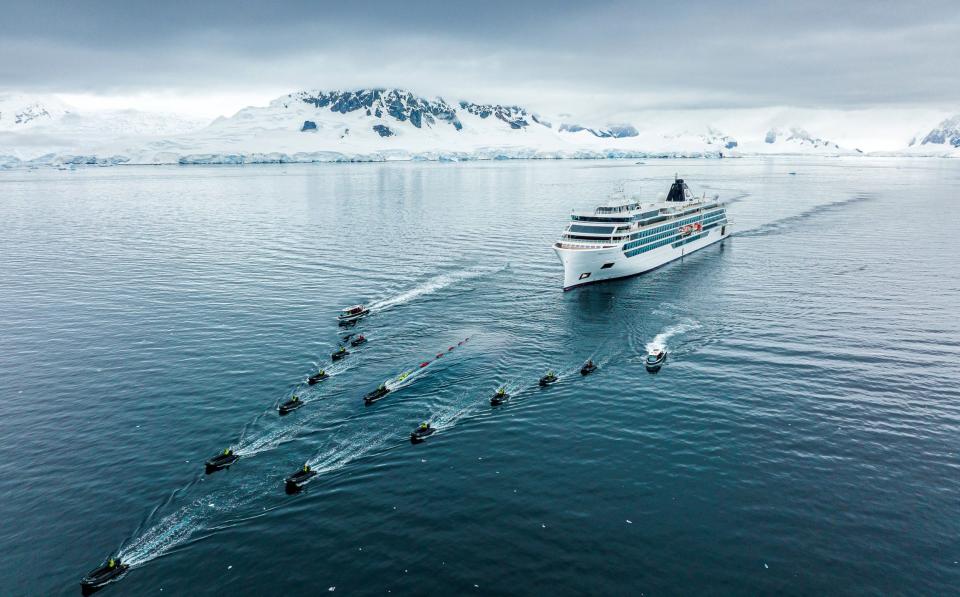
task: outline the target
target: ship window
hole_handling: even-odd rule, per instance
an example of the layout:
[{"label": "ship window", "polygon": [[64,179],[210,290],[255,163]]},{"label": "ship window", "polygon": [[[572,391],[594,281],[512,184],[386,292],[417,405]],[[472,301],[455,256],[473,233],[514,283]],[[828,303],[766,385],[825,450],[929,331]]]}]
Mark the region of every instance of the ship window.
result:
[{"label": "ship window", "polygon": [[589,272],[584,272],[586,273],[582,273],[579,277],[580,280],[582,280],[590,277],[591,273]]},{"label": "ship window", "polygon": [[598,217],[586,216],[572,215],[571,218],[575,221],[602,222],[602,223],[625,222],[630,222],[632,218],[606,217]]},{"label": "ship window", "polygon": [[608,269],[614,266],[614,262],[609,262],[611,263],[606,263],[600,268],[603,269]]},{"label": "ship window", "polygon": [[581,225],[571,224],[569,230],[572,232],[577,232],[604,235],[609,235],[613,233],[615,227]]}]

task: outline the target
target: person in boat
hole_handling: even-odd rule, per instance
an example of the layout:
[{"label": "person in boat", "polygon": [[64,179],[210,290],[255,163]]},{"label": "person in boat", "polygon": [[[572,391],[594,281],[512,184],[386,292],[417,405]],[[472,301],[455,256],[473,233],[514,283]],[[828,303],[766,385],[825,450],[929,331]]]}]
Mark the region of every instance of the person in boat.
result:
[{"label": "person in boat", "polygon": [[303,468],[303,472],[306,473],[310,472],[310,467],[308,464],[304,464]]},{"label": "person in boat", "polygon": [[228,456],[232,455],[232,449],[228,448],[224,450],[223,454],[224,456]]},{"label": "person in boat", "polygon": [[594,363],[593,363],[592,359],[588,359],[588,360],[585,365],[585,367],[590,368],[594,367]]},{"label": "person in boat", "polygon": [[420,430],[425,430],[429,429],[430,425],[428,424],[430,423],[424,422],[420,424]]},{"label": "person in boat", "polygon": [[346,352],[346,348],[343,346],[339,346],[338,350],[337,351],[338,353],[342,353]]},{"label": "person in boat", "polygon": [[324,369],[320,369],[316,375],[316,377],[322,377],[326,376],[326,373]]},{"label": "person in boat", "polygon": [[108,568],[112,569],[116,567],[116,561],[114,558],[110,558],[108,564]]},{"label": "person in boat", "polygon": [[554,378],[556,377],[555,372],[551,369],[550,371],[549,369],[546,375],[546,376],[550,378]]},{"label": "person in boat", "polygon": [[501,387],[497,390],[496,394],[497,396],[501,396],[505,395],[505,388]]}]

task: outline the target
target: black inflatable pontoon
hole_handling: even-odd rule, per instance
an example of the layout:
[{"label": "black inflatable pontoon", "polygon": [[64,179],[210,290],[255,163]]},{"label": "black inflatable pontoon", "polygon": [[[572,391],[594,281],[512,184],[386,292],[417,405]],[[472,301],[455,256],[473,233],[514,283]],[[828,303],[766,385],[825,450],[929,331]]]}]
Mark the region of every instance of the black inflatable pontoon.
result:
[{"label": "black inflatable pontoon", "polygon": [[377,401],[388,394],[390,391],[385,385],[381,385],[376,389],[368,393],[364,396],[364,400],[365,404],[371,404]]},{"label": "black inflatable pontoon", "polygon": [[315,374],[311,375],[308,379],[308,385],[314,385],[319,382],[329,377],[329,375],[324,371],[322,370]]},{"label": "black inflatable pontoon", "polygon": [[437,430],[428,423],[423,423],[416,428],[412,433],[411,431],[410,439],[413,444],[421,443]]},{"label": "black inflatable pontoon", "polygon": [[286,478],[285,483],[286,489],[288,493],[292,493],[298,491],[312,478],[317,475],[317,472],[312,470],[308,465],[304,465],[302,468],[293,474]]},{"label": "black inflatable pontoon", "polygon": [[81,579],[81,587],[83,595],[88,595],[96,591],[110,583],[120,579],[129,569],[129,565],[125,564],[118,558],[111,558],[100,567],[90,572]]},{"label": "black inflatable pontoon", "polygon": [[346,349],[346,348],[341,346],[338,350],[331,354],[331,358],[334,362],[338,361],[350,354]]},{"label": "black inflatable pontoon", "polygon": [[234,453],[232,449],[227,449],[222,453],[206,461],[205,466],[206,473],[209,474],[227,468],[237,461],[240,458]]},{"label": "black inflatable pontoon", "polygon": [[496,392],[490,400],[490,404],[493,406],[497,406],[502,404],[508,400],[510,396],[505,390],[501,388]]},{"label": "black inflatable pontoon", "polygon": [[284,415],[297,409],[301,407],[305,403],[296,396],[293,397],[279,406],[278,409],[280,415]]},{"label": "black inflatable pontoon", "polygon": [[558,377],[550,370],[546,375],[540,378],[539,383],[540,387],[545,387],[548,385],[558,381]]}]

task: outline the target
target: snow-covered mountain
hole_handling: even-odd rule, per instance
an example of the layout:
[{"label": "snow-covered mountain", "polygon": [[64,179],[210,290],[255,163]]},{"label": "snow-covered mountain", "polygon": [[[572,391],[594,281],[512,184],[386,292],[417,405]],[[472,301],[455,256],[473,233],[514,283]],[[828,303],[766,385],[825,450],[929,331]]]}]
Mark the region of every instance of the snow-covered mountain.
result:
[{"label": "snow-covered mountain", "polygon": [[16,94],[17,95],[0,95],[0,131],[21,131],[51,123],[61,118],[69,112],[69,107],[62,102],[54,98],[45,98]]},{"label": "snow-covered mountain", "polygon": [[100,149],[113,145],[138,145],[150,140],[184,133],[205,127],[210,121],[173,114],[128,110],[80,111],[52,96],[0,95],[0,166],[20,163],[22,161],[38,160],[42,163],[69,162],[79,155],[91,160],[95,156],[105,157]]},{"label": "snow-covered mountain", "polygon": [[836,150],[841,149],[838,145],[829,141],[813,136],[802,128],[796,127],[791,127],[787,132],[776,128],[769,130],[764,137],[764,142],[769,145],[775,145],[779,144],[779,148],[789,144],[798,148],[806,148]]},{"label": "snow-covered mountain", "polygon": [[449,160],[528,158],[681,157],[713,157],[758,154],[801,154],[840,155],[856,153],[794,127],[771,129],[764,135],[754,133],[730,134],[711,127],[680,133],[658,130],[656,123],[589,125],[546,117],[520,106],[426,98],[402,89],[364,89],[343,91],[307,90],[284,95],[265,106],[244,108],[232,116],[219,118],[205,127],[167,115],[162,117],[132,111],[80,114],[62,105],[53,110],[38,102],[12,111],[35,123],[11,135],[0,134],[0,164],[19,165],[81,163],[129,163],[158,164],[306,162],[326,161]]},{"label": "snow-covered mountain", "polygon": [[907,153],[915,155],[921,155],[951,157],[960,157],[960,113],[940,122],[936,127],[925,133],[916,136],[910,141]]}]

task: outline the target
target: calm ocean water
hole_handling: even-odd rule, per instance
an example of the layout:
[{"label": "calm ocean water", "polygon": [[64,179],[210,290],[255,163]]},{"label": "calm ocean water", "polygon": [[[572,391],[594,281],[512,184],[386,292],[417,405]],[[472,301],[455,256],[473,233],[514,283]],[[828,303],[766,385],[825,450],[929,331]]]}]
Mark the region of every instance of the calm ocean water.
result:
[{"label": "calm ocean water", "polygon": [[[350,594],[952,594],[960,584],[960,257],[957,161],[860,158],[703,161],[422,163],[200,168],[124,168],[0,173],[0,562],[5,594],[77,594],[80,577],[113,552],[134,566],[125,578],[100,594],[308,594],[329,590]],[[572,207],[592,207],[623,181],[627,190],[653,198],[678,172],[693,188],[727,198],[737,236],[650,274],[562,293],[560,264],[550,249]],[[337,347],[336,311],[360,300],[376,307],[361,327],[371,341],[332,369],[332,378],[308,389],[302,383]],[[470,337],[374,406],[363,407],[363,393]],[[284,494],[282,478],[308,460],[321,474],[298,496]],[[655,377],[642,369],[643,350],[652,341],[666,344],[671,359]],[[229,471],[204,476],[202,462],[229,445],[243,456]],[[441,429],[427,443],[410,446],[409,430],[427,418]],[[297,391],[308,403],[282,420],[274,408]],[[515,395],[506,406],[491,408],[487,399],[500,383]],[[541,391],[535,381],[549,367],[561,372],[561,383]],[[574,372],[590,356],[602,369],[587,379]]]}]

